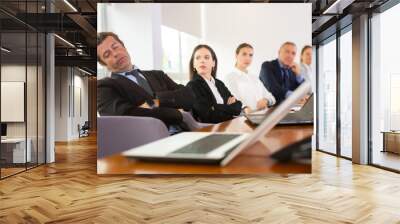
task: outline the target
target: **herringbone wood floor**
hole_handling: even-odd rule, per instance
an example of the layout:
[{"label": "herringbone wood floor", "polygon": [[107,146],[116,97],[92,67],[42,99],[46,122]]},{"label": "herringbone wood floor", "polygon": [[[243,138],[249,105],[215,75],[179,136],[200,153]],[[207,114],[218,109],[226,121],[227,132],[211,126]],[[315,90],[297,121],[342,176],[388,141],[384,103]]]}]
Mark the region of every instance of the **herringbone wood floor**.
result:
[{"label": "herringbone wood floor", "polygon": [[368,166],[353,165],[348,161],[318,152],[313,153],[313,175],[227,176],[126,176],[100,177],[96,175],[96,142],[94,136],[80,141],[57,145],[56,163],[40,167],[7,179],[0,181],[0,223],[172,223],[374,223],[400,223],[400,175]]}]

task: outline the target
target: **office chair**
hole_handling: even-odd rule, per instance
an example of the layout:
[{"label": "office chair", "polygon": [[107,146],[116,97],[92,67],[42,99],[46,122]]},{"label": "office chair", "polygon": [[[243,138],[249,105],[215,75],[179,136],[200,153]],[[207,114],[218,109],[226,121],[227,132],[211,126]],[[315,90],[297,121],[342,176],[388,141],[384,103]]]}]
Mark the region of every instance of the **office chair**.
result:
[{"label": "office chair", "polygon": [[89,121],[85,121],[84,125],[80,126],[78,123],[78,130],[79,138],[84,137],[90,136],[89,135],[89,130],[90,128]]}]

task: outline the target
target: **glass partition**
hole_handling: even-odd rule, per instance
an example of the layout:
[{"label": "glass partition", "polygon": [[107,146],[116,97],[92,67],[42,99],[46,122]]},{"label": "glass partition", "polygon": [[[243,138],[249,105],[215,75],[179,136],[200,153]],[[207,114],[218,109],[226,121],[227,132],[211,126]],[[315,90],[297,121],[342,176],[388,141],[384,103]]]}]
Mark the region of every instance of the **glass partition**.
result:
[{"label": "glass partition", "polygon": [[332,40],[326,43],[319,46],[318,51],[318,94],[318,100],[317,104],[319,117],[318,120],[318,149],[327,152],[336,154],[336,94],[337,96],[336,87],[336,39],[332,37]]},{"label": "glass partition", "polygon": [[351,29],[345,33],[340,36],[340,155],[349,158],[353,157],[352,156],[352,34]]},{"label": "glass partition", "polygon": [[372,46],[371,52],[372,62],[371,82],[370,117],[371,124],[370,129],[372,145],[371,154],[371,160],[372,164],[395,170],[400,171],[400,102],[399,98],[400,94],[400,69],[398,59],[398,52],[400,52],[400,45],[397,43],[400,38],[400,34],[396,28],[400,19],[400,3],[380,14],[374,15],[371,20]]},{"label": "glass partition", "polygon": [[1,147],[1,156],[2,166],[1,170],[2,178],[26,170],[26,162],[30,162],[31,151],[29,149],[31,141],[27,141],[26,110],[26,78],[27,70],[26,61],[27,57],[26,46],[26,32],[1,33],[1,79],[1,119],[4,129],[2,134]]},{"label": "glass partition", "polygon": [[4,178],[36,166],[45,163],[45,62],[46,55],[45,50],[45,35],[39,31],[18,19],[27,15],[26,12],[31,13],[39,13],[43,12],[44,1],[0,1],[0,8],[8,10],[14,8],[15,12],[8,13],[0,12],[0,45],[1,49],[0,64],[0,88],[1,92],[0,105],[1,136],[0,153],[0,178]]}]

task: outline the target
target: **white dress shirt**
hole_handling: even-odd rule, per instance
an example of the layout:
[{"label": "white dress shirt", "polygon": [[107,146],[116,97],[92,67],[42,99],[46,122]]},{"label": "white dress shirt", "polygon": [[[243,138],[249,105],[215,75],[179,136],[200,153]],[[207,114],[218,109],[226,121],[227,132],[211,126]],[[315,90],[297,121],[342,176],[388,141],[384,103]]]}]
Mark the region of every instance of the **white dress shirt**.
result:
[{"label": "white dress shirt", "polygon": [[228,74],[225,78],[225,83],[233,95],[234,96],[244,104],[242,105],[249,107],[253,110],[257,110],[257,102],[263,99],[267,100],[269,106],[273,105],[277,102],[274,97],[264,86],[257,76],[255,75],[244,72],[235,67],[234,71]]},{"label": "white dress shirt", "polygon": [[215,80],[212,76],[211,79],[212,80],[208,80],[203,77],[202,77],[206,82],[211,90],[213,94],[215,99],[216,99],[217,104],[224,104],[224,101],[217,88],[215,84]]},{"label": "white dress shirt", "polygon": [[[133,70],[139,69],[138,67],[134,65],[132,70],[125,72],[120,73],[116,73],[114,74],[119,74],[119,75],[127,77],[129,79],[137,84],[138,84],[138,82],[136,78],[137,77],[135,77],[132,75],[131,74],[127,75],[126,73],[131,72]],[[142,78],[146,79],[139,71],[138,73]]]},{"label": "white dress shirt", "polygon": [[312,66],[302,63],[301,64],[301,75],[302,73],[305,79],[306,80],[311,82],[312,86],[312,92],[315,92],[315,82],[312,68],[310,67]]}]

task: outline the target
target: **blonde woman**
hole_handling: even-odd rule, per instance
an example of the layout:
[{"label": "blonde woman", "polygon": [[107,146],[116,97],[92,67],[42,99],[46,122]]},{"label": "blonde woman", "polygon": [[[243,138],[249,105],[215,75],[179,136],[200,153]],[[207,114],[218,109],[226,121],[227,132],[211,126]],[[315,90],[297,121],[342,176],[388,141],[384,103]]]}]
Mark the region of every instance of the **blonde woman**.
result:
[{"label": "blonde woman", "polygon": [[301,67],[301,74],[303,74],[305,79],[311,82],[312,84],[312,91],[315,91],[315,89],[313,77],[313,71],[311,66],[312,62],[312,47],[309,45],[307,45],[302,48],[302,49],[300,57]]}]

